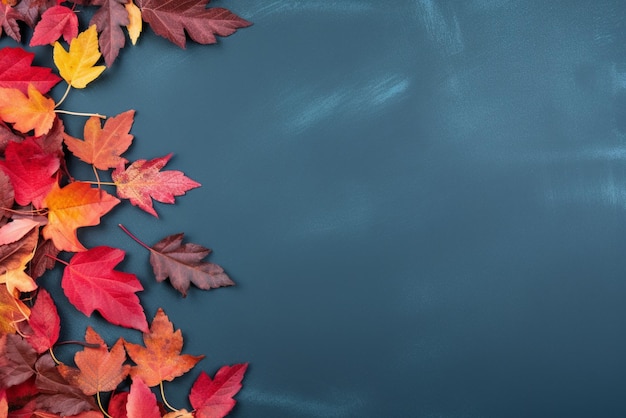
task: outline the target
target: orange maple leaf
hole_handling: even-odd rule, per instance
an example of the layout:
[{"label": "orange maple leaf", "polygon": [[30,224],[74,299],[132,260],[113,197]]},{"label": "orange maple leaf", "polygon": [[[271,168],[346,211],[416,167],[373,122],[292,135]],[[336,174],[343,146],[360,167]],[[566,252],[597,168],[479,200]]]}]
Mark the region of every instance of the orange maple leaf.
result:
[{"label": "orange maple leaf", "polygon": [[142,334],[145,346],[124,342],[128,356],[137,364],[130,369],[131,376],[138,376],[150,387],[158,385],[164,380],[171,381],[175,378],[181,376],[195,366],[204,356],[180,355],[183,344],[183,338],[180,329],[175,331],[172,324],[163,310],[160,307],[150,327],[150,332]]},{"label": "orange maple leaf", "polygon": [[31,84],[28,85],[28,97],[18,89],[14,88],[0,88],[0,118],[6,122],[13,123],[13,128],[25,134],[34,129],[35,136],[40,136],[46,134],[51,128],[56,117],[54,100],[43,95]]},{"label": "orange maple leaf", "polygon": [[109,212],[120,200],[100,189],[92,188],[88,183],[80,182],[75,182],[61,188],[56,183],[44,200],[43,206],[48,208],[48,223],[43,230],[44,238],[51,239],[57,249],[72,252],[86,251],[86,248],[79,242],[76,233],[78,227],[99,225],[100,217]]},{"label": "orange maple leaf", "polygon": [[77,368],[72,367],[64,364],[59,364],[58,369],[60,373],[70,384],[79,388],[87,395],[94,395],[100,392],[114,391],[117,387],[128,374],[130,366],[124,363],[126,359],[126,355],[123,345],[123,340],[120,338],[109,351],[106,344],[98,334],[89,326],[86,331],[85,341],[90,344],[97,345],[97,348],[87,347],[82,351],[76,353],[74,358]]},{"label": "orange maple leaf", "polygon": [[38,287],[33,279],[24,272],[26,265],[33,257],[38,241],[39,232],[37,228],[31,228],[31,230],[18,240],[12,243],[0,246],[0,283],[6,284],[7,289],[11,295],[17,295],[16,290],[22,292],[28,292],[33,291]]},{"label": "orange maple leaf", "polygon": [[93,164],[98,169],[103,170],[114,168],[120,163],[128,161],[120,155],[128,149],[133,139],[133,135],[129,134],[130,129],[133,122],[134,110],[129,110],[114,117],[108,118],[105,123],[103,128],[99,117],[93,116],[85,123],[84,130],[84,142],[67,134],[64,135],[64,141],[68,148],[76,157],[89,164]]}]

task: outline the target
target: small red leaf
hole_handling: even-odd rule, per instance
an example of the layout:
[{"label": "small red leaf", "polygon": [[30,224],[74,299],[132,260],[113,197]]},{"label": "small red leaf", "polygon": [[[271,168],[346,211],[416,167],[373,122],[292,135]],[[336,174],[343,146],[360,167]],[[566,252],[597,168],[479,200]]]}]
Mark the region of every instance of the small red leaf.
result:
[{"label": "small red leaf", "polygon": [[226,416],[232,409],[237,402],[232,398],[242,387],[241,382],[249,364],[245,363],[231,366],[224,366],[218,370],[213,380],[207,373],[203,372],[199,375],[192,388],[189,397],[192,407],[196,410],[195,414],[196,418],[220,418]]},{"label": "small red leaf", "polygon": [[137,376],[133,376],[129,395],[127,399],[126,408],[127,418],[161,418],[160,411],[154,394],[142,379]]},{"label": "small red leaf", "polygon": [[39,22],[36,26],[30,42],[30,46],[52,44],[62,36],[64,40],[68,43],[78,35],[78,20],[74,11],[67,7],[58,5],[50,8],[43,13]]},{"label": "small red leaf", "polygon": [[24,50],[20,48],[6,48],[0,49],[0,87],[9,88],[16,88],[26,95],[29,83],[33,85],[43,94],[46,93],[62,79],[54,74],[50,68],[31,66],[35,54]]},{"label": "small red leaf", "polygon": [[51,296],[45,289],[40,289],[37,296],[37,300],[31,310],[31,314],[28,320],[28,327],[25,322],[20,323],[20,330],[26,335],[26,339],[35,350],[40,354],[46,351],[54,345],[58,340],[60,329],[60,319],[57,309]]}]

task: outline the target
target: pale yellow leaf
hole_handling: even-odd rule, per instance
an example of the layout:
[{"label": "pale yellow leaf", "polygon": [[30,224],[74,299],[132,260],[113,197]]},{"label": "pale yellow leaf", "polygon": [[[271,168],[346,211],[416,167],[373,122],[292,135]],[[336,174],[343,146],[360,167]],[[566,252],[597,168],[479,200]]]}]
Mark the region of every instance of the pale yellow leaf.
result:
[{"label": "pale yellow leaf", "polygon": [[130,39],[133,45],[135,45],[142,31],[142,18],[141,11],[138,6],[136,6],[132,0],[129,0],[129,2],[125,4],[126,9],[128,13],[130,23],[126,26],[129,34]]}]

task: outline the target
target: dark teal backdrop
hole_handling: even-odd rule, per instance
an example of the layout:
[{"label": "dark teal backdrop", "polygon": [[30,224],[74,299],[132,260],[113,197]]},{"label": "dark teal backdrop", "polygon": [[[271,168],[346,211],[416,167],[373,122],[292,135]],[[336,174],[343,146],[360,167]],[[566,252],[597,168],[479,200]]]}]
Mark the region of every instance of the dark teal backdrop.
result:
[{"label": "dark teal backdrop", "polygon": [[[132,133],[137,137],[127,158],[152,158],[175,152],[169,166],[204,184],[170,206],[158,204],[159,221],[125,203],[104,219],[101,227],[80,232],[86,246],[113,245],[129,252],[121,268],[138,274],[147,289],[141,295],[150,319],[161,305],[186,338],[185,353],[208,355],[198,366],[212,374],[223,364],[251,362],[233,417],[418,417],[431,418],[625,417],[626,405],[626,3],[621,0],[465,0],[298,0],[256,1],[214,1],[255,23],[214,46],[190,45],[183,51],[146,30],[137,46],[124,48],[117,63],[84,91],[72,91],[63,108],[113,115],[134,107],[138,111]],[[207,292],[192,289],[185,300],[164,284],[154,284],[147,253],[116,228],[121,222],[151,245],[168,234],[185,231],[189,240],[214,248],[211,260],[224,266],[239,286]],[[64,330],[62,338],[81,338],[87,323],[94,325],[112,343],[119,334],[137,341],[139,334],[105,326],[98,318],[84,319],[55,291],[64,315],[72,317],[74,328]],[[171,404],[188,408],[185,396],[198,371],[165,386]],[[47,277],[45,287],[58,288],[60,270]],[[69,131],[78,136],[84,120],[69,122]]]}]

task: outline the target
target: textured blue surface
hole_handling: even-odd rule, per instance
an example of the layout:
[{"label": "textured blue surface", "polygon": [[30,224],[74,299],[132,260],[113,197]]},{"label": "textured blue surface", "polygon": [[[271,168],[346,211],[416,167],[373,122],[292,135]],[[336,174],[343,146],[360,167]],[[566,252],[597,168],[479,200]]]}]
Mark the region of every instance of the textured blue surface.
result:
[{"label": "textured blue surface", "polygon": [[[626,416],[626,142],[626,3],[620,0],[574,1],[298,0],[262,1],[215,1],[255,23],[215,46],[188,45],[186,52],[147,32],[138,45],[124,49],[118,62],[85,91],[74,91],[63,107],[114,115],[130,108],[138,109],[133,132],[137,138],[127,158],[151,158],[175,152],[170,165],[204,184],[171,206],[157,205],[159,221],[125,204],[107,218],[98,232],[80,232],[87,246],[107,244],[129,251],[123,269],[139,273],[147,289],[142,295],[150,318],[161,305],[186,337],[185,353],[208,355],[200,366],[212,374],[220,365],[248,361],[251,365],[233,417],[419,417],[436,418],[621,417]],[[165,285],[153,284],[146,253],[116,228],[121,221],[150,244],[171,233],[186,232],[189,240],[214,248],[211,260],[224,266],[239,286],[205,293],[193,288],[185,301]],[[196,372],[167,387],[171,404],[182,406]],[[76,316],[76,329],[63,331],[65,337],[79,338],[85,330],[80,315],[64,304],[63,314]],[[120,331],[90,319],[112,341]],[[79,121],[69,127],[79,136]]]}]

